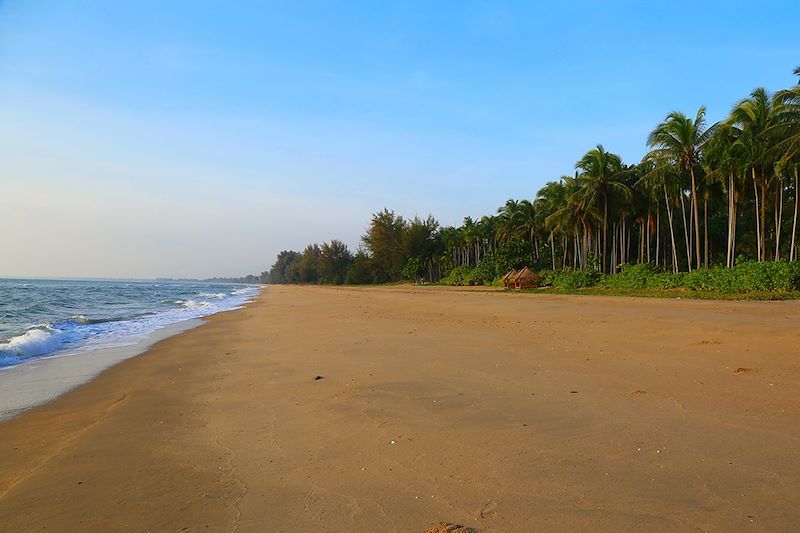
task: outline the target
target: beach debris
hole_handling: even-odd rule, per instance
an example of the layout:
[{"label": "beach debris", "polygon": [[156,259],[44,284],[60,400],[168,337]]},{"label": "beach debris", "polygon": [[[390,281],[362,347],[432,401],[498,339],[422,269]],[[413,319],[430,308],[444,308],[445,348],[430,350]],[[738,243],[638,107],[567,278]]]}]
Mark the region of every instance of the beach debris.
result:
[{"label": "beach debris", "polygon": [[324,376],[320,375],[317,375],[312,379],[316,381],[319,380],[324,379]]},{"label": "beach debris", "polygon": [[742,367],[738,367],[732,372],[735,374],[748,374],[754,372],[753,368]]},{"label": "beach debris", "polygon": [[394,440],[392,440],[388,442],[390,443],[388,444],[392,445],[396,444],[396,441]]},{"label": "beach debris", "polygon": [[493,501],[488,501],[482,508],[480,512],[480,518],[491,518],[497,515],[497,503]]},{"label": "beach debris", "polygon": [[451,522],[442,521],[435,524],[423,533],[477,533],[476,529]]}]

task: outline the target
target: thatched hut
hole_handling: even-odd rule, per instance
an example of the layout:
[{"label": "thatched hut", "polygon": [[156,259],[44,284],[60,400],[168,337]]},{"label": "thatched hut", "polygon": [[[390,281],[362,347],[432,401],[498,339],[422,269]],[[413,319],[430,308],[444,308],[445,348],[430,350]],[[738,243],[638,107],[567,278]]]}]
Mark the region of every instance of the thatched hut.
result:
[{"label": "thatched hut", "polygon": [[503,284],[506,289],[510,289],[514,288],[514,278],[517,276],[518,272],[516,269],[513,269],[507,273],[500,278],[501,283]]},{"label": "thatched hut", "polygon": [[514,278],[514,288],[518,290],[523,289],[529,289],[538,288],[542,280],[541,276],[525,267],[520,271],[517,274]]}]

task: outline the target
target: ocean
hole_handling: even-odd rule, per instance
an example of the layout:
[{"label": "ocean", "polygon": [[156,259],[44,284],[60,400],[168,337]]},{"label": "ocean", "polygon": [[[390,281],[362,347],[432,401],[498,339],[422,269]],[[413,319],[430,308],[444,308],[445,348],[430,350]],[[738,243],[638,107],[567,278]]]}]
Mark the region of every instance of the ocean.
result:
[{"label": "ocean", "polygon": [[201,283],[203,282],[0,279],[0,373],[9,368],[54,356],[75,355],[102,349],[135,345],[161,329],[186,321],[237,308],[259,292],[259,287],[246,285]]}]

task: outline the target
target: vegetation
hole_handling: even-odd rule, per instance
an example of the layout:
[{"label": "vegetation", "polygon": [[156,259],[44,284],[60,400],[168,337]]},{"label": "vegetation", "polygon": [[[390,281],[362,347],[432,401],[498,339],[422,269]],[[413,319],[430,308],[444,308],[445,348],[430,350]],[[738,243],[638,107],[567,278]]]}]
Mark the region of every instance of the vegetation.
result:
[{"label": "vegetation", "polygon": [[760,87],[733,106],[727,119],[708,126],[703,106],[690,116],[674,110],[646,136],[650,150],[639,163],[629,164],[600,144],[578,159],[573,174],[545,184],[533,199],[509,200],[494,213],[475,220],[467,216],[459,227],[441,227],[433,217],[407,220],[387,209],[374,214],[355,255],[340,241],[308,246],[303,252],[282,251],[266,277],[272,283],[384,283],[403,279],[459,285],[491,284],[507,270],[527,266],[542,273],[545,283],[565,291],[591,287],[607,290],[639,290],[791,293],[798,290],[797,222],[800,202],[800,85],[772,93]]}]

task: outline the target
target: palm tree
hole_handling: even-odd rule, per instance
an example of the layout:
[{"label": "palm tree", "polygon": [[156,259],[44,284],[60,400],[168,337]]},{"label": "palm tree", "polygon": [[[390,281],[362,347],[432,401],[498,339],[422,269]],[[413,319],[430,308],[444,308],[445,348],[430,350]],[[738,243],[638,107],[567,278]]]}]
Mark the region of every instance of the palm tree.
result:
[{"label": "palm tree", "polygon": [[694,120],[679,112],[671,112],[650,134],[647,141],[648,146],[655,148],[655,155],[672,161],[680,172],[688,172],[691,178],[691,200],[690,213],[694,221],[696,263],[699,267],[701,261],[699,223],[699,212],[697,196],[697,182],[695,172],[700,161],[702,148],[708,140],[713,128],[705,128],[705,107],[699,107]]},{"label": "palm tree", "polygon": [[569,176],[562,176],[561,183],[551,182],[550,187],[550,194],[548,198],[550,211],[544,220],[544,225],[551,238],[557,234],[564,240],[564,257],[562,265],[566,267],[569,248],[567,244],[572,240],[573,256],[572,263],[574,267],[584,267],[589,266],[587,262],[593,226],[594,222],[600,218],[596,208],[582,205],[580,191],[580,186],[577,179]]},{"label": "palm tree", "polygon": [[644,156],[640,166],[640,172],[642,176],[639,181],[639,186],[649,191],[652,198],[658,198],[663,191],[664,204],[668,219],[668,225],[670,233],[671,253],[673,272],[677,273],[679,269],[678,262],[678,255],[674,230],[673,213],[673,207],[670,202],[670,196],[667,187],[671,188],[673,168],[669,161],[665,160],[656,153],[650,152]]},{"label": "palm tree", "polygon": [[579,172],[577,179],[580,187],[581,205],[586,209],[593,206],[602,205],[603,217],[602,228],[601,270],[607,273],[609,207],[613,196],[618,194],[626,198],[630,197],[630,189],[620,181],[624,171],[620,156],[606,151],[602,145],[597,145],[594,149],[590,150],[575,164]]},{"label": "palm tree", "polygon": [[[758,247],[758,261],[766,260],[766,228],[767,192],[774,173],[775,166],[779,159],[776,155],[775,147],[778,142],[779,113],[781,109],[781,101],[772,96],[763,88],[757,88],[746,98],[737,103],[732,110],[728,122],[739,131],[738,142],[746,154],[747,162],[753,182],[756,207],[756,228]],[[780,227],[776,227],[776,242],[779,242]]]},{"label": "palm tree", "polygon": [[497,224],[499,236],[503,242],[506,242],[514,236],[515,230],[513,226],[513,218],[518,210],[519,208],[519,201],[512,199],[508,199],[505,204],[497,209]]},{"label": "palm tree", "polygon": [[727,200],[728,224],[726,266],[730,267],[734,266],[736,241],[736,228],[737,208],[739,195],[738,190],[739,181],[737,176],[743,163],[741,145],[737,143],[739,131],[727,124],[720,124],[705,147],[703,164],[706,171],[707,182],[726,183],[725,189],[728,196]]},{"label": "palm tree", "polygon": [[538,247],[536,237],[536,231],[538,227],[537,214],[535,205],[526,198],[518,202],[517,207],[512,216],[512,226],[518,235],[529,240],[531,248],[531,258],[535,261],[538,257]]},{"label": "palm tree", "polygon": [[553,231],[547,232],[547,219],[554,213],[563,206],[566,200],[566,193],[563,182],[557,182],[553,181],[547,183],[538,191],[536,199],[534,203],[536,207],[537,223],[546,230],[548,245],[550,249],[552,268],[556,270],[555,251],[555,241]]}]

